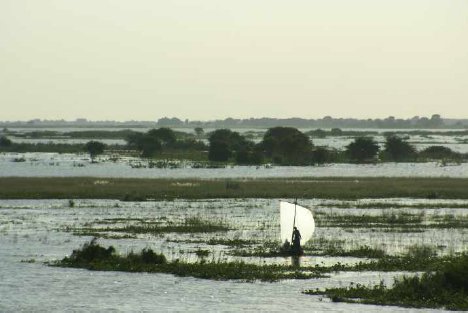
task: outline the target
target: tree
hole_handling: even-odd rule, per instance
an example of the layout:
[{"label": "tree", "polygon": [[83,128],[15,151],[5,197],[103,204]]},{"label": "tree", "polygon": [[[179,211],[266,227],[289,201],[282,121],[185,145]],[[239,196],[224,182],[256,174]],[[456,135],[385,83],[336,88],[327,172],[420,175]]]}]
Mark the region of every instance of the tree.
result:
[{"label": "tree", "polygon": [[367,161],[371,161],[375,160],[375,158],[379,150],[379,147],[372,137],[358,137],[351,143],[347,146],[345,151],[350,160],[355,162],[362,163]]},{"label": "tree", "polygon": [[228,129],[221,129],[215,131],[210,134],[209,139],[210,146],[209,151],[209,157],[208,155],[210,161],[218,161],[225,162],[238,151],[240,151],[244,146],[248,144],[248,141],[242,136],[238,132],[234,132]]},{"label": "tree", "polygon": [[385,147],[383,153],[384,159],[398,162],[401,161],[405,161],[414,159],[416,155],[416,149],[404,139],[398,136],[394,135],[390,135],[386,137]]},{"label": "tree", "polygon": [[94,163],[95,161],[95,157],[98,155],[103,153],[105,148],[105,144],[101,142],[97,141],[90,141],[85,144],[85,152],[86,150],[89,154],[92,162]]},{"label": "tree", "polygon": [[246,165],[257,165],[261,164],[263,160],[263,156],[260,145],[255,145],[253,142],[249,141],[237,151],[235,155],[235,159],[237,164]]},{"label": "tree", "polygon": [[1,136],[0,139],[0,147],[8,147],[12,145],[12,141],[8,138],[5,136]]},{"label": "tree", "polygon": [[194,131],[197,137],[201,137],[204,133],[204,129],[201,127],[198,127],[194,128]]},{"label": "tree", "polygon": [[153,129],[149,130],[146,134],[146,136],[152,137],[155,139],[159,140],[161,144],[161,146],[170,146],[175,143],[177,139],[175,134],[173,130],[169,128],[166,128],[162,127],[164,128]]},{"label": "tree", "polygon": [[145,133],[134,132],[127,137],[127,144],[129,148],[139,150],[142,157],[152,157],[156,153],[160,151],[165,147],[170,147],[175,145],[177,140],[174,131],[168,128],[161,128],[157,129],[152,129]]},{"label": "tree", "polygon": [[462,158],[461,154],[454,151],[447,147],[443,146],[430,146],[419,152],[419,156],[422,158],[432,160],[442,160],[440,159],[458,160]]},{"label": "tree", "polygon": [[287,165],[291,165],[306,164],[310,163],[310,156],[313,146],[313,145],[308,136],[299,131],[298,129],[290,127],[275,127],[267,130],[261,143],[266,155],[271,158],[276,163]]},{"label": "tree", "polygon": [[333,152],[333,151],[328,150],[324,147],[316,147],[312,152],[311,156],[311,160],[313,164],[321,164],[325,163],[330,162],[334,159]]},{"label": "tree", "polygon": [[228,143],[223,141],[212,141],[214,142],[210,142],[210,145],[208,157],[210,161],[213,161],[224,162],[228,161],[231,155],[232,154]]}]

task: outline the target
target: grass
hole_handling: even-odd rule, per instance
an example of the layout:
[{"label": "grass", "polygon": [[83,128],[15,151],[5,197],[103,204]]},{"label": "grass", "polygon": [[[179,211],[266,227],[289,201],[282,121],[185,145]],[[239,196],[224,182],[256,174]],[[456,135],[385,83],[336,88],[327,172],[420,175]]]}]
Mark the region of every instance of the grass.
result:
[{"label": "grass", "polygon": [[436,209],[438,208],[451,208],[455,209],[459,208],[463,209],[468,208],[468,203],[408,203],[380,202],[374,202],[370,203],[324,203],[320,205],[323,207],[341,208],[348,209],[346,208],[367,209],[378,209],[395,208],[393,209],[402,208]]},{"label": "grass", "polygon": [[316,221],[318,227],[340,228],[357,228],[380,229],[385,229],[393,232],[397,231],[416,232],[421,232],[427,229],[449,229],[458,228],[463,229],[468,227],[468,220],[466,216],[457,216],[452,214],[436,215],[426,215],[422,212],[415,214],[404,212],[385,212],[380,215],[368,215],[364,214],[360,215],[342,214],[318,212],[315,213]]},{"label": "grass", "polygon": [[418,215],[403,212],[396,214],[396,213],[377,215],[363,215],[335,214],[330,214],[316,213],[317,227],[329,227],[352,228],[366,228],[371,227],[375,228],[400,227],[410,227],[419,226],[423,220],[422,215]]},{"label": "grass", "polygon": [[66,257],[59,261],[49,264],[56,266],[83,268],[91,270],[162,273],[216,280],[236,280],[253,281],[257,280],[268,281],[276,281],[284,279],[304,279],[324,277],[326,273],[341,271],[436,271],[451,263],[458,262],[459,256],[436,257],[428,247],[416,247],[406,255],[400,257],[390,256],[385,256],[373,262],[361,262],[355,265],[345,265],[338,263],[331,266],[315,266],[303,267],[284,265],[264,264],[260,265],[247,263],[239,261],[229,262],[212,259],[208,262],[206,257],[210,254],[209,250],[199,249],[194,253],[201,259],[197,262],[191,263],[179,260],[169,261],[161,254],[156,253],[150,249],[145,249],[139,253],[132,252],[127,255],[119,255],[113,247],[104,248],[98,245],[95,238],[92,241],[83,245],[80,249],[74,250],[70,257]]},{"label": "grass", "polygon": [[463,254],[441,265],[434,271],[429,271],[420,276],[404,277],[401,279],[396,279],[392,287],[388,289],[382,282],[378,285],[371,287],[364,286],[360,284],[346,288],[331,288],[323,290],[311,290],[305,291],[306,294],[319,295],[326,295],[336,302],[362,303],[384,305],[394,305],[406,307],[429,308],[445,308],[451,310],[468,310],[468,254]]},{"label": "grass", "polygon": [[[315,272],[305,272],[297,268],[291,266],[277,265],[258,265],[241,262],[206,261],[204,257],[200,262],[193,263],[189,263],[178,260],[168,262],[163,254],[158,254],[150,249],[145,249],[139,253],[132,253],[123,256],[118,254],[112,246],[105,248],[97,244],[96,239],[83,245],[80,249],[74,250],[70,257],[66,257],[59,261],[49,264],[53,266],[83,268],[90,270],[159,273],[165,273],[183,277],[188,276],[205,279],[220,280],[235,280],[252,281],[259,280],[272,282],[285,279],[306,279],[324,277],[321,273]],[[207,252],[200,252],[205,256]]]},{"label": "grass", "polygon": [[[308,247],[304,247],[304,256],[332,256],[347,257],[370,258],[382,258],[386,257],[386,253],[384,250],[367,246],[362,246],[351,249],[345,249],[338,245],[330,245],[325,248],[320,250],[311,249]],[[243,257],[260,257],[264,258],[275,257],[287,257],[291,255],[284,252],[276,242],[265,243],[263,246],[257,246],[248,248],[241,246],[236,247],[228,252],[229,255]]]},{"label": "grass", "polygon": [[386,256],[386,252],[384,250],[367,246],[361,246],[357,248],[351,249],[344,249],[337,247],[329,246],[320,254],[314,253],[314,255],[333,256],[349,257],[368,258],[382,258]]},{"label": "grass", "polygon": [[[224,222],[215,220],[204,220],[199,217],[188,217],[183,222],[178,224],[168,223],[162,226],[161,222],[151,222],[141,221],[138,219],[132,219],[140,222],[137,224],[130,224],[120,227],[91,227],[92,225],[87,225],[90,227],[76,228],[68,228],[67,231],[72,231],[75,235],[86,236],[91,236],[103,238],[114,238],[119,236],[112,233],[126,233],[120,236],[122,238],[132,238],[137,234],[153,234],[176,233],[201,233],[224,232],[228,231],[230,228]],[[112,223],[115,220],[109,221],[105,220],[95,222],[95,224],[100,224],[110,222]]]},{"label": "grass", "polygon": [[365,198],[389,198],[400,197],[454,199],[468,199],[468,179],[456,178],[329,178],[267,179],[245,179],[229,180],[229,185],[225,179],[202,180],[198,179],[108,179],[108,184],[97,186],[93,183],[103,178],[78,177],[54,178],[16,177],[1,177],[0,182],[0,199],[119,199],[126,198],[130,201],[134,200],[139,201],[149,199],[170,199],[243,198],[299,198],[303,199],[314,198],[350,200]]}]

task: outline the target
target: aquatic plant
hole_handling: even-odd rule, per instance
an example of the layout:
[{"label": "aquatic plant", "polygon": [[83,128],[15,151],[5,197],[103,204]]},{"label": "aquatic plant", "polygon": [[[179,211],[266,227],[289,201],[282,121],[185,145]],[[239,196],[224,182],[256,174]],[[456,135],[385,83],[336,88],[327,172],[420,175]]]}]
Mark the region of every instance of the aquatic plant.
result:
[{"label": "aquatic plant", "polygon": [[129,224],[122,226],[94,227],[72,228],[68,228],[67,231],[72,231],[76,234],[93,236],[97,234],[98,237],[102,237],[102,235],[109,235],[113,233],[126,233],[130,235],[141,234],[152,234],[175,233],[201,233],[224,232],[230,230],[229,226],[222,221],[218,220],[205,220],[197,216],[186,218],[183,222],[174,224],[172,223],[163,224],[159,221],[154,222],[150,222],[140,219],[136,219],[100,221],[100,223],[112,222],[127,221],[136,221],[139,223]]},{"label": "aquatic plant", "polygon": [[378,285],[371,287],[367,287],[360,284],[346,288],[330,288],[323,290],[311,290],[305,291],[306,294],[317,295],[326,295],[336,302],[364,303],[369,304],[394,305],[408,307],[446,308],[452,310],[468,310],[468,264],[468,255],[464,254],[453,259],[449,262],[442,265],[435,271],[429,271],[420,276],[404,277],[400,279],[395,279],[393,286],[388,289],[382,282]]},{"label": "aquatic plant", "polygon": [[295,267],[282,265],[259,265],[240,262],[207,261],[203,259],[201,262],[189,263],[178,259],[170,262],[168,262],[163,254],[158,254],[147,248],[140,253],[131,252],[127,255],[122,256],[116,253],[115,249],[111,246],[107,248],[101,247],[94,238],[92,241],[83,245],[80,249],[74,250],[70,257],[66,257],[59,261],[48,264],[53,266],[83,268],[91,270],[108,271],[143,272],[173,274],[177,276],[189,276],[198,278],[218,280],[235,280],[252,281],[259,280],[272,282],[284,279],[306,279],[324,277],[322,273],[308,269],[304,270]]}]

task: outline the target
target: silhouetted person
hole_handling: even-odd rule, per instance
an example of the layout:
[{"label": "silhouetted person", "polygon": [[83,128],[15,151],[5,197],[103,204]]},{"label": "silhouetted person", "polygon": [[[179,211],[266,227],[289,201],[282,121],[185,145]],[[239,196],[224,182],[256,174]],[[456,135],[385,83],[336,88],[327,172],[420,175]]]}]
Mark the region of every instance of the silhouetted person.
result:
[{"label": "silhouetted person", "polygon": [[300,252],[301,250],[300,244],[301,236],[301,235],[297,227],[294,227],[293,233],[292,236],[292,251],[296,252]]}]

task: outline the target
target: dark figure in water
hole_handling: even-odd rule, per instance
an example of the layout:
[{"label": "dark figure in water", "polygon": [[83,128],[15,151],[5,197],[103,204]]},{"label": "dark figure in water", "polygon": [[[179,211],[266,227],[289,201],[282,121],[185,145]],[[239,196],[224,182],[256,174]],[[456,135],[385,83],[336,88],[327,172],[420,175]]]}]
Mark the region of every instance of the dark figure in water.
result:
[{"label": "dark figure in water", "polygon": [[301,235],[297,227],[294,227],[293,233],[292,236],[292,242],[291,251],[296,253],[300,253],[302,250],[300,245]]}]

